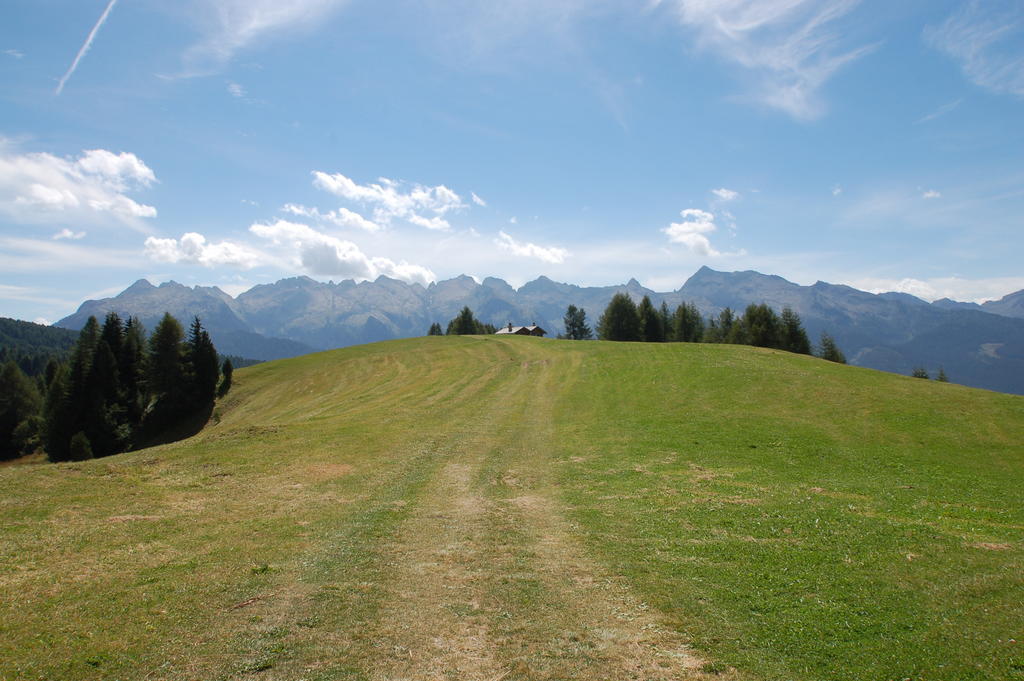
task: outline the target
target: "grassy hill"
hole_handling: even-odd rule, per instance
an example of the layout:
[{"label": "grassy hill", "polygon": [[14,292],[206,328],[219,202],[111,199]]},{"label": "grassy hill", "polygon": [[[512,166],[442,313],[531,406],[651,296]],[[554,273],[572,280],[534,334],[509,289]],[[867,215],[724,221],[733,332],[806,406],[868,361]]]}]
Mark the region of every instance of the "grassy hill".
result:
[{"label": "grassy hill", "polygon": [[0,679],[678,679],[1019,679],[1024,671],[1024,398],[825,363],[806,356],[729,345],[576,343],[514,337],[432,337],[362,346],[264,364],[235,372],[235,387],[204,432],[187,441],[92,462],[0,468]]}]

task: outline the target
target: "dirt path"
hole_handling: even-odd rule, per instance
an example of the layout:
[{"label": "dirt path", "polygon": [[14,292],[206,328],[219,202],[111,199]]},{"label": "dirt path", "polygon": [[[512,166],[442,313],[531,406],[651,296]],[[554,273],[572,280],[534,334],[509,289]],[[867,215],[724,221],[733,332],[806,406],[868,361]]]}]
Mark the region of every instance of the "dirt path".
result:
[{"label": "dirt path", "polygon": [[365,671],[370,679],[388,680],[469,679],[701,679],[703,660],[623,583],[602,571],[587,555],[566,518],[552,480],[553,393],[569,369],[565,360],[524,363],[501,389],[490,392],[468,423],[455,423],[444,453],[446,460],[428,484],[386,555],[394,576],[385,587],[382,605],[366,639],[375,650],[373,668]]}]

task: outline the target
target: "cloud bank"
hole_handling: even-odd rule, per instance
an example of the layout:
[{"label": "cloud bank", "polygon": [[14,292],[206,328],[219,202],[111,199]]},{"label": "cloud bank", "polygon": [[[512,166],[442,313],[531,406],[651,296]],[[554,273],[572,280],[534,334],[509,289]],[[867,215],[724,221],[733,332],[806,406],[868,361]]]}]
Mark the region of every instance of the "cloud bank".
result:
[{"label": "cloud bank", "polygon": [[418,226],[433,230],[449,230],[452,225],[443,217],[448,213],[466,208],[460,196],[443,185],[432,187],[415,184],[407,191],[402,191],[402,183],[386,178],[379,178],[378,182],[361,185],[341,173],[329,174],[314,170],[314,186],[344,199],[370,207],[373,211],[373,222],[386,226],[394,219],[401,219]]},{"label": "cloud bank", "polygon": [[516,240],[510,235],[503,231],[499,231],[499,236],[494,241],[500,248],[516,256],[534,258],[546,263],[555,264],[562,264],[570,254],[568,250],[558,247],[544,247],[531,243],[523,243]]},{"label": "cloud bank", "polygon": [[115,153],[102,149],[86,150],[77,158],[63,158],[47,153],[13,154],[0,140],[0,211],[21,222],[49,224],[72,221],[104,222],[113,217],[126,224],[143,230],[140,218],[156,218],[156,208],[134,201],[126,193],[147,188],[157,181],[155,174],[141,159],[128,152]]},{"label": "cloud bank", "polygon": [[428,284],[436,279],[434,273],[426,268],[403,261],[396,262],[388,258],[367,256],[355,243],[317,231],[308,225],[282,220],[269,223],[254,223],[248,231],[268,244],[262,249],[230,241],[210,242],[202,235],[192,232],[184,234],[180,239],[149,237],[145,243],[145,255],[156,262],[193,264],[207,267],[230,266],[245,269],[268,266],[278,269],[304,272],[311,275],[349,278],[357,280],[372,280],[382,275],[410,283]]}]

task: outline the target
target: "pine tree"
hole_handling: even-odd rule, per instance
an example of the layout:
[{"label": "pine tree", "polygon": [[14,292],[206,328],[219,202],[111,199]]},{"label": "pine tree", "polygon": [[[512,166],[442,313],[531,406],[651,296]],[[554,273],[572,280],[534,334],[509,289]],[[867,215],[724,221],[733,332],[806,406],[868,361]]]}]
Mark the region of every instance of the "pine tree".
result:
[{"label": "pine tree", "polygon": [[776,348],[780,347],[780,321],[772,308],[765,304],[750,304],[746,309],[741,321],[746,337],[744,341],[739,341],[758,347],[765,347]]},{"label": "pine tree", "polygon": [[72,435],[70,419],[70,406],[67,399],[68,395],[68,376],[70,372],[68,366],[60,365],[49,384],[44,405],[43,418],[43,444],[49,460],[53,462],[65,461],[69,459],[69,452],[70,440]]},{"label": "pine tree", "polygon": [[630,297],[624,293],[615,293],[598,322],[598,335],[602,340],[625,341],[639,341],[643,339],[643,334],[637,307]]},{"label": "pine tree", "polygon": [[80,424],[81,429],[88,438],[93,455],[99,457],[106,456],[122,451],[126,447],[130,430],[120,407],[116,359],[106,341],[102,337],[97,344],[87,382],[88,402],[83,406]]},{"label": "pine tree", "polygon": [[717,323],[717,334],[718,338],[717,342],[728,343],[737,342],[733,339],[737,336],[736,330],[737,324],[734,312],[728,306],[719,312]]},{"label": "pine tree", "polygon": [[949,382],[949,378],[945,372],[943,367],[940,366],[938,374],[936,378],[937,382]]},{"label": "pine tree", "polygon": [[578,308],[574,305],[569,305],[563,320],[566,331],[565,337],[571,340],[586,340],[593,338],[593,331],[586,322],[586,314],[584,309]]},{"label": "pine tree", "polygon": [[847,363],[845,356],[836,344],[833,338],[827,333],[823,332],[821,336],[818,357],[825,360],[843,364]]},{"label": "pine tree", "polygon": [[147,383],[151,412],[147,418],[159,428],[164,426],[176,418],[187,409],[187,376],[183,359],[183,331],[179,322],[166,312],[148,341],[147,366]]},{"label": "pine tree", "polygon": [[81,331],[67,368],[51,385],[47,395],[46,411],[44,417],[45,445],[48,456],[53,461],[67,460],[70,454],[70,443],[73,434],[85,430],[89,419],[95,410],[97,400],[102,401],[102,394],[98,391],[92,370],[93,361],[100,338],[100,327],[95,317],[90,317]]},{"label": "pine tree", "polygon": [[144,330],[139,320],[135,317],[130,317],[124,326],[124,336],[120,353],[117,359],[122,390],[122,402],[127,422],[135,427],[141,423],[145,406],[145,347]]},{"label": "pine tree", "polygon": [[915,367],[912,371],[910,375],[915,378],[919,378],[927,380],[931,378],[930,377],[928,371],[923,367]]},{"label": "pine tree", "polygon": [[9,360],[0,368],[0,459],[9,459],[28,453],[29,446],[36,441],[42,401],[34,382],[26,376],[16,362]]},{"label": "pine tree", "polygon": [[674,338],[680,342],[701,342],[704,338],[704,321],[694,303],[682,303],[677,308],[673,316]]},{"label": "pine tree", "polygon": [[787,305],[783,310],[780,321],[781,327],[780,333],[781,349],[795,353],[811,355],[811,348],[808,336],[802,325],[801,318]]},{"label": "pine tree", "polygon": [[218,391],[218,396],[222,397],[227,394],[231,387],[233,379],[233,365],[230,358],[226,358],[223,363],[221,370],[222,378]]},{"label": "pine tree", "polygon": [[673,319],[668,306],[667,302],[663,300],[658,310],[661,326],[664,331],[664,340],[667,342],[675,340],[674,333],[674,326],[672,322]]},{"label": "pine tree", "polygon": [[69,453],[68,460],[75,461],[81,461],[93,458],[93,453],[90,441],[84,432],[78,431],[71,439],[69,445]]},{"label": "pine tree", "polygon": [[652,303],[649,297],[645,295],[638,307],[638,312],[642,337],[642,340],[648,342],[665,342],[665,330],[659,313]]},{"label": "pine tree", "polygon": [[475,318],[472,311],[468,306],[464,306],[458,315],[449,322],[448,328],[446,333],[449,335],[471,335],[481,333],[484,331]]},{"label": "pine tree", "polygon": [[186,366],[185,370],[189,380],[189,390],[193,408],[198,408],[213,401],[216,393],[219,376],[219,363],[215,348],[206,330],[202,326],[201,321],[197,315],[191,325],[188,339],[185,350]]},{"label": "pine tree", "polygon": [[443,331],[440,324],[436,322],[431,324],[427,335],[433,336],[437,336],[444,335]]}]

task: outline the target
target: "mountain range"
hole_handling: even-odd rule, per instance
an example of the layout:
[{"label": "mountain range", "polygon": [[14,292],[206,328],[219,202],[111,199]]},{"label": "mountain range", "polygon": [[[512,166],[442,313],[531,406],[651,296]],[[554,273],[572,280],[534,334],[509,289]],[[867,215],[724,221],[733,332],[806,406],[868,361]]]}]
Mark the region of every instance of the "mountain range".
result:
[{"label": "mountain range", "polygon": [[646,294],[656,306],[664,302],[672,309],[683,302],[693,302],[705,316],[715,315],[726,306],[741,312],[750,303],[766,303],[779,311],[787,305],[799,314],[812,340],[827,332],[833,336],[851,364],[904,374],[920,366],[935,374],[941,366],[955,383],[1024,395],[1024,290],[981,305],[944,299],[930,303],[904,293],[874,294],[821,281],[805,287],[779,277],[751,271],[722,273],[703,266],[675,292],[650,291],[634,279],[621,286],[582,287],[541,277],[517,289],[500,279],[489,277],[480,282],[465,275],[424,286],[381,277],[374,281],[319,282],[303,276],[254,287],[234,298],[215,287],[188,287],[172,281],[155,286],[141,279],[113,298],[85,301],[77,312],[55,323],[60,327],[80,330],[89,316],[103,317],[108,312],[136,316],[151,330],[166,311],[186,322],[198,314],[221,353],[261,359],[277,359],[319,350],[396,338],[424,335],[432,322],[446,323],[468,304],[479,320],[497,325],[538,323],[553,336],[563,330],[562,316],[570,303],[584,309],[592,326],[615,293],[624,292],[638,301]]}]

